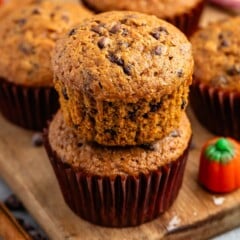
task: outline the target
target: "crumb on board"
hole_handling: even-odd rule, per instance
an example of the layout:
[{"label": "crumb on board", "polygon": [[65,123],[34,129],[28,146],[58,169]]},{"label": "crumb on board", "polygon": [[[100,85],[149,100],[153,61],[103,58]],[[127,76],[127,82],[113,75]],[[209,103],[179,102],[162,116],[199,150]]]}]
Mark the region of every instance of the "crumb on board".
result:
[{"label": "crumb on board", "polygon": [[181,220],[176,214],[170,221],[168,224],[167,229],[169,231],[171,231],[177,228],[177,227],[181,222]]},{"label": "crumb on board", "polygon": [[214,204],[218,206],[223,204],[225,200],[225,198],[223,197],[216,197],[214,196],[212,197]]}]

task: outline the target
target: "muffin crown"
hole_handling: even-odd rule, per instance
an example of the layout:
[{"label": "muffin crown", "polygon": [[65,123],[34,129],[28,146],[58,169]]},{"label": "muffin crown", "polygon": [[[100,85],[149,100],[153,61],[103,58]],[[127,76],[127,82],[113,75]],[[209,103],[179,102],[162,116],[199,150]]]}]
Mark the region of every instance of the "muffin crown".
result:
[{"label": "muffin crown", "polygon": [[51,86],[52,84],[53,75],[51,67],[51,53],[57,39],[67,30],[82,19],[91,15],[89,11],[77,4],[71,3],[62,3],[44,1],[38,4],[33,4],[17,10],[0,22],[0,46],[1,50],[0,67],[0,77],[1,77],[19,84],[23,84],[29,86]]},{"label": "muffin crown", "polygon": [[74,88],[91,96],[96,99],[109,101],[114,99],[132,101],[136,101],[140,98],[150,99],[151,98],[171,93],[184,83],[190,84],[193,67],[193,62],[191,49],[191,45],[183,34],[173,26],[168,23],[153,16],[132,12],[119,12],[115,11],[97,15],[90,19],[85,21],[77,27],[72,29],[64,38],[58,41],[53,56],[53,66],[55,77],[55,83],[61,81],[70,88]]},{"label": "muffin crown", "polygon": [[117,1],[107,0],[83,0],[85,3],[94,9],[99,11],[122,10],[137,11],[149,14],[152,14],[162,18],[165,17],[171,17],[175,15],[180,14],[187,12],[203,0],[146,0],[130,0],[132,1],[126,0]]},{"label": "muffin crown", "polygon": [[220,89],[223,89],[227,91],[235,91],[240,92],[240,62],[239,58],[240,54],[240,37],[239,39],[240,31],[240,17],[236,17],[228,20],[223,21],[212,24],[205,28],[198,31],[194,35],[191,39],[193,46],[193,51],[195,63],[195,67],[194,74],[196,82],[200,81],[206,85]]}]

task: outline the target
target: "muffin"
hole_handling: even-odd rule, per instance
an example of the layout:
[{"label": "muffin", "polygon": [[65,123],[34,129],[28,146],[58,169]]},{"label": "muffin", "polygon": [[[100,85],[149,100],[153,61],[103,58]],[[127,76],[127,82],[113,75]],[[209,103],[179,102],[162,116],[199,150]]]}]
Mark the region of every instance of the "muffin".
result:
[{"label": "muffin", "polygon": [[104,147],[100,146],[95,143],[87,144],[65,123],[62,113],[59,111],[50,124],[49,129],[45,131],[44,135],[46,148],[65,200],[69,207],[79,216],[93,223],[106,226],[117,227],[134,226],[153,219],[168,209],[176,198],[181,187],[191,134],[190,123],[184,112],[181,116],[178,128],[173,131],[166,137],[147,146],[125,147]]},{"label": "muffin", "polygon": [[240,41],[239,35],[240,31],[239,27],[240,21],[240,17],[236,17],[224,21],[218,22],[198,31],[192,38],[193,50],[195,62],[194,79],[190,95],[192,108],[200,122],[210,131],[218,135],[229,136],[240,139],[240,59],[239,61],[240,53],[239,45]]},{"label": "muffin", "polygon": [[192,80],[193,64],[191,46],[185,36],[176,28],[170,24],[153,16],[132,12],[105,12],[85,21],[77,27],[72,29],[67,35],[57,42],[53,55],[54,85],[59,94],[61,107],[67,124],[75,130],[83,140],[89,142],[93,141],[105,146],[121,146],[145,144],[160,139],[177,127],[181,116],[185,109],[188,101],[189,86]]},{"label": "muffin", "polygon": [[176,26],[187,35],[190,35],[197,29],[199,20],[202,12],[205,0],[170,0],[130,0],[132,1],[124,0],[118,1],[108,0],[104,0],[100,1],[96,0],[83,0],[84,3],[91,9],[97,12],[102,12],[114,10],[122,10],[135,11],[157,16],[158,17],[166,20]]},{"label": "muffin", "polygon": [[41,4],[31,5],[18,9],[0,22],[0,47],[1,51],[0,66],[0,109],[4,117],[16,124],[29,129],[41,130],[47,119],[58,109],[58,97],[56,92],[53,87],[53,74],[51,66],[51,53],[57,39],[73,25],[77,23],[82,19],[91,15],[91,13],[83,7],[77,4],[60,4],[47,1],[43,1]]}]

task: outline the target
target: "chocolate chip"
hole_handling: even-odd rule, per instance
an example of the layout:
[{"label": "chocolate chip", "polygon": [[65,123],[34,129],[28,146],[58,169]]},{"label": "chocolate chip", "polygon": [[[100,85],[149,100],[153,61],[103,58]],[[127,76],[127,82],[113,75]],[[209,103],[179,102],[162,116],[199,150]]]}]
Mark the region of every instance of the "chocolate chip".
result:
[{"label": "chocolate chip", "polygon": [[128,112],[128,117],[131,121],[135,121],[136,119],[136,112],[135,111],[132,111]]},{"label": "chocolate chip", "polygon": [[97,46],[101,49],[105,48],[109,43],[110,42],[109,38],[104,37],[100,38],[100,39],[97,44],[99,45]]},{"label": "chocolate chip", "polygon": [[36,8],[34,10],[33,8],[32,14],[35,15],[39,15],[40,14],[40,10]]},{"label": "chocolate chip", "polygon": [[112,136],[110,137],[115,137],[117,134],[115,130],[111,129],[107,129],[103,132],[106,134],[110,134]]},{"label": "chocolate chip", "polygon": [[117,23],[110,29],[110,33],[111,33],[115,34],[120,31],[121,27],[121,23]]},{"label": "chocolate chip", "polygon": [[173,58],[173,56],[169,56],[169,57],[170,62]]},{"label": "chocolate chip", "polygon": [[240,66],[236,65],[234,65],[232,66],[226,70],[226,72],[229,76],[233,76],[238,75],[240,74]]},{"label": "chocolate chip", "polygon": [[148,114],[146,112],[143,116],[143,118],[147,119],[148,118]]},{"label": "chocolate chip", "polygon": [[80,147],[84,144],[80,142],[76,145],[79,147]]},{"label": "chocolate chip", "polygon": [[115,53],[110,52],[108,56],[108,58],[111,62],[116,64],[120,66],[123,66],[124,62],[122,58],[117,56],[118,55],[113,54]]},{"label": "chocolate chip", "polygon": [[103,87],[101,83],[102,82],[98,82],[100,88],[102,89]]},{"label": "chocolate chip", "polygon": [[92,31],[99,34],[100,36],[102,34],[102,30],[104,29],[102,29],[104,26],[104,24],[100,23],[99,24],[91,27],[91,31]]},{"label": "chocolate chip", "polygon": [[69,21],[69,16],[65,15],[62,15],[61,18],[64,22],[68,23]]},{"label": "chocolate chip", "polygon": [[140,147],[146,150],[149,150],[154,151],[155,149],[154,145],[153,144],[149,144],[148,143],[144,144],[141,144]]},{"label": "chocolate chip", "polygon": [[182,99],[181,109],[184,110],[187,104],[186,100],[184,99]]},{"label": "chocolate chip", "polygon": [[72,28],[68,34],[70,36],[77,34],[76,33],[76,29],[74,27],[73,30]]},{"label": "chocolate chip", "polygon": [[160,26],[158,29],[160,32],[164,32],[167,36],[169,33],[165,27]]},{"label": "chocolate chip", "polygon": [[42,146],[43,142],[43,138],[42,133],[36,133],[34,134],[33,134],[32,138],[32,142],[33,146],[40,147],[38,146]]},{"label": "chocolate chip", "polygon": [[170,136],[175,138],[176,137],[180,137],[181,136],[179,132],[180,131],[174,130],[170,133]]},{"label": "chocolate chip", "polygon": [[154,31],[150,33],[152,37],[153,37],[157,40],[159,40],[160,36],[160,32],[158,31]]},{"label": "chocolate chip", "polygon": [[24,43],[20,43],[18,47],[18,49],[22,52],[27,55],[30,55],[35,53],[33,46],[30,45],[30,44],[23,42]]},{"label": "chocolate chip", "polygon": [[179,78],[183,77],[183,70],[181,69],[177,71],[177,75]]},{"label": "chocolate chip", "polygon": [[162,53],[162,47],[161,46],[157,46],[156,48],[155,46],[154,53],[156,55],[161,55]]},{"label": "chocolate chip", "polygon": [[151,103],[149,104],[150,108],[150,112],[155,112],[159,110],[162,104],[161,100],[160,102],[155,103]]},{"label": "chocolate chip", "polygon": [[26,24],[27,20],[24,18],[20,19],[15,20],[15,24],[16,23],[20,26],[22,26]]},{"label": "chocolate chip", "polygon": [[24,207],[20,200],[15,196],[17,195],[11,194],[4,202],[8,209],[12,210],[13,211],[20,210],[24,210]]},{"label": "chocolate chip", "polygon": [[123,70],[126,75],[130,76],[131,74],[131,66],[129,65],[125,65],[124,63],[123,68]]},{"label": "chocolate chip", "polygon": [[62,88],[62,94],[65,100],[69,100],[68,94],[67,93],[66,88]]},{"label": "chocolate chip", "polygon": [[226,47],[230,46],[230,42],[228,40],[224,39],[223,38],[220,42],[220,47]]}]

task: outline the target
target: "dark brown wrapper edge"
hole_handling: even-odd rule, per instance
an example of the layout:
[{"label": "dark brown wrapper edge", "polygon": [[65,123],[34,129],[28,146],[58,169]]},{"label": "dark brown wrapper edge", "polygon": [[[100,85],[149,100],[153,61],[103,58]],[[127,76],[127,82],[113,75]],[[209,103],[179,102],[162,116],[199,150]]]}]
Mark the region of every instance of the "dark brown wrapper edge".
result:
[{"label": "dark brown wrapper edge", "polygon": [[[180,14],[170,18],[166,18],[164,19],[177,27],[184,33],[189,37],[190,36],[198,29],[198,24],[205,5],[206,0],[202,0],[194,7],[187,12],[183,14]],[[99,11],[89,4],[87,0],[82,0],[82,1],[85,5],[88,8],[96,13],[100,13],[100,11]]]},{"label": "dark brown wrapper edge", "polygon": [[90,175],[75,169],[64,163],[58,156],[56,152],[52,150],[48,138],[48,129],[45,129],[43,134],[45,147],[56,176],[64,198],[66,203],[75,214],[92,223],[99,225],[111,227],[120,227],[135,226],[154,219],[167,210],[173,203],[177,196],[182,183],[190,142],[187,148],[181,156],[175,161],[156,170],[152,171],[148,174],[139,173],[139,176],[130,176],[132,175],[106,177]]},{"label": "dark brown wrapper edge", "polygon": [[190,95],[190,103],[195,115],[202,125],[206,127],[210,131],[215,134],[223,136],[227,136],[232,137],[236,139],[240,139],[240,94],[235,92],[229,92],[205,85],[201,83],[196,82],[191,86]]},{"label": "dark brown wrapper edge", "polygon": [[8,81],[0,77],[0,111],[5,118],[11,122],[26,129],[40,131],[45,127],[47,122],[57,110],[59,107],[58,99],[58,95],[54,88],[50,87],[29,87],[15,84]]},{"label": "dark brown wrapper edge", "polygon": [[206,0],[202,0],[193,8],[189,10],[189,11],[183,14],[175,16],[171,18],[167,18],[166,20],[180,29],[188,37],[192,35],[198,28],[199,21],[205,5]]}]

